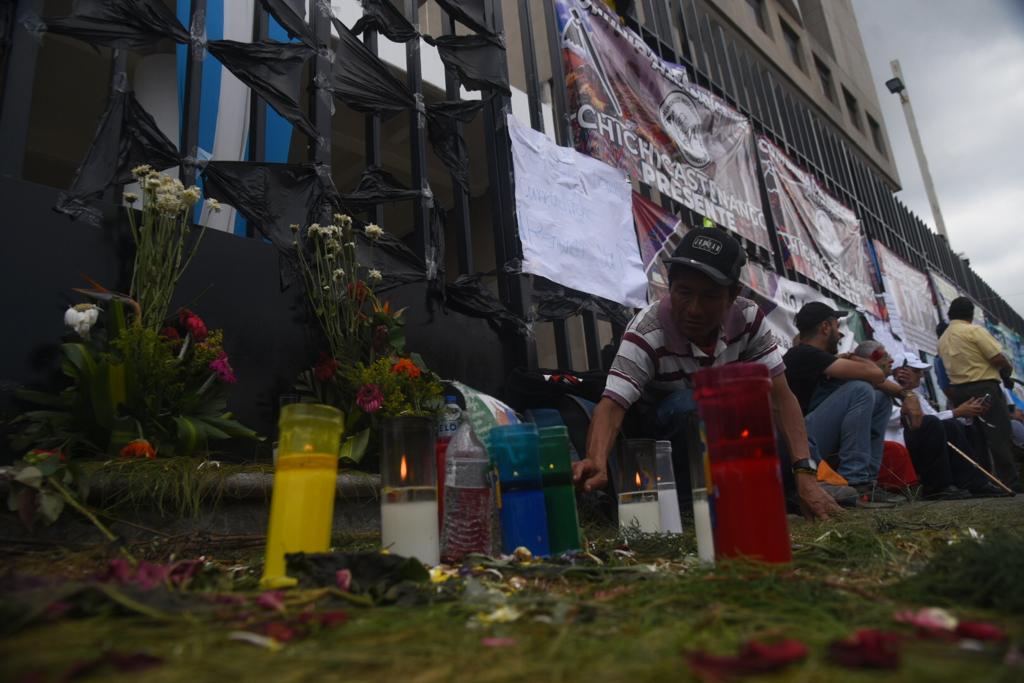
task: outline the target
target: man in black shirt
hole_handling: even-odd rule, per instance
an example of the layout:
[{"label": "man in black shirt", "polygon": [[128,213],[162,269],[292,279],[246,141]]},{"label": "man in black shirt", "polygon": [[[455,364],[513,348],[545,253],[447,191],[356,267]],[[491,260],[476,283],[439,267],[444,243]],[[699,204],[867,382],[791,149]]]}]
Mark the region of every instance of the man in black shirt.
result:
[{"label": "man in black shirt", "polygon": [[887,380],[880,368],[869,360],[847,354],[837,355],[840,338],[839,318],[846,315],[820,302],[812,302],[805,305],[794,317],[799,334],[796,345],[784,355],[787,379],[803,410],[808,432],[816,457],[826,459],[858,492],[862,502],[885,503],[903,502],[903,497],[888,493],[875,486],[883,455],[883,439],[891,411],[892,397],[902,395],[902,387]]}]

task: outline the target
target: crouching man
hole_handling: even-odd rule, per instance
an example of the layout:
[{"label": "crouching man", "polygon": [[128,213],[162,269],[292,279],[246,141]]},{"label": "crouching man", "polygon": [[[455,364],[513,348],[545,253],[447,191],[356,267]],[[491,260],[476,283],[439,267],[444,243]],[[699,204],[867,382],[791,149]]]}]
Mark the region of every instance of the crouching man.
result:
[{"label": "crouching man", "polygon": [[586,458],[574,464],[574,480],[586,491],[598,489],[607,484],[608,458],[627,413],[648,438],[672,439],[677,480],[687,471],[684,449],[685,439],[679,438],[688,413],[694,411],[691,376],[700,369],[740,362],[755,362],[767,365],[772,379],[772,402],[777,425],[788,448],[802,511],[810,518],[827,519],[841,509],[817,483],[800,406],[787,384],[781,353],[759,307],[752,301],[739,297],[739,277],[746,258],[738,242],[722,229],[704,228],[689,231],[667,262],[670,295],[640,311],[629,323],[611,368],[603,396],[595,409],[588,433]]}]

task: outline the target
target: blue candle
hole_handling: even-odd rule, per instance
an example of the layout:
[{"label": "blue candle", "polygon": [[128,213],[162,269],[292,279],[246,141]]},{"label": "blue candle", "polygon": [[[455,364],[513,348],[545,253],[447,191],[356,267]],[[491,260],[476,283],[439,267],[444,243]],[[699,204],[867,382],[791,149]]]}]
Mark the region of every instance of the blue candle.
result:
[{"label": "blue candle", "polygon": [[546,513],[542,479],[538,455],[539,438],[536,426],[531,424],[518,424],[493,427],[488,436],[488,451],[497,469],[500,489],[500,509],[503,553],[512,554],[518,546],[526,547],[535,556],[545,556],[550,554]]}]

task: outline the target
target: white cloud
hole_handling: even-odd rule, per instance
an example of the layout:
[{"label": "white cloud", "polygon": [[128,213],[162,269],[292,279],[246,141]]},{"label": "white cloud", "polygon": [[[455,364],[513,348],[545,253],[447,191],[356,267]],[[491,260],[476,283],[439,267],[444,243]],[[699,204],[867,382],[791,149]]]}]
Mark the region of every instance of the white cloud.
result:
[{"label": "white cloud", "polygon": [[854,0],[855,11],[876,82],[892,150],[904,190],[897,196],[930,225],[934,224],[898,97],[889,94],[882,83],[890,76],[889,60],[899,58],[954,251],[964,252],[976,272],[1019,312],[1024,312],[1024,250],[1019,228],[1024,227],[1024,70],[1024,5],[1015,0],[943,0]]}]

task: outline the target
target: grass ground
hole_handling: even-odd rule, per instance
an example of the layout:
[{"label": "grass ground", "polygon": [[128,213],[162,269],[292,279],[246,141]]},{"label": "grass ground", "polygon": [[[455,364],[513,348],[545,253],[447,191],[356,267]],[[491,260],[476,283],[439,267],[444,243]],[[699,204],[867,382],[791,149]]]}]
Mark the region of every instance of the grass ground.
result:
[{"label": "grass ground", "polygon": [[[229,638],[233,629],[255,630],[251,607],[209,608],[209,597],[233,591],[254,600],[261,553],[257,539],[197,549],[183,538],[130,548],[135,555],[155,561],[205,554],[211,579],[184,592],[164,590],[132,596],[161,613],[148,615],[96,598],[67,616],[39,619],[15,629],[13,600],[33,586],[43,594],[92,574],[117,551],[108,548],[86,551],[7,549],[7,634],[0,643],[3,680],[59,680],[102,652],[145,653],[160,659],[144,671],[121,672],[106,663],[83,675],[88,680],[203,681],[452,681],[631,681],[696,680],[685,655],[698,649],[727,655],[749,639],[795,638],[809,646],[808,659],[763,679],[794,681],[1024,681],[1024,669],[1006,655],[1024,644],[1024,500],[918,503],[890,510],[853,511],[837,522],[811,523],[790,518],[795,561],[785,568],[726,562],[709,571],[695,564],[693,536],[635,538],[626,551],[610,529],[589,529],[591,554],[572,567],[542,563],[496,563],[427,587],[397,605],[357,606],[336,595],[301,590],[287,595],[283,620],[314,599],[318,609],[344,609],[349,619],[338,628],[320,629],[273,650]],[[1009,642],[966,649],[956,641],[915,638],[911,629],[892,620],[895,611],[926,606],[943,606],[959,617],[993,622],[1009,633]],[[906,633],[899,669],[882,671],[842,669],[828,659],[828,644],[861,628],[877,628]],[[374,547],[376,538],[337,538],[338,545],[349,550]]]}]

